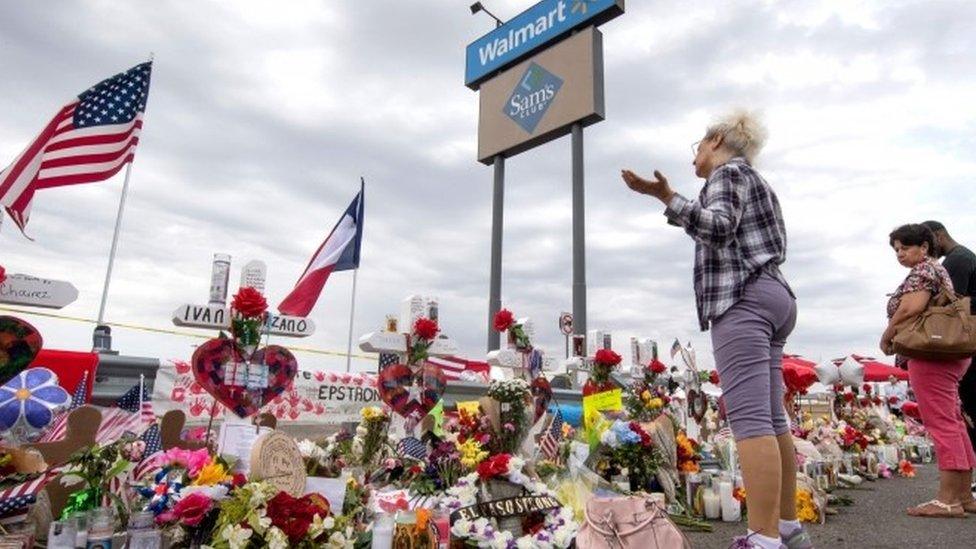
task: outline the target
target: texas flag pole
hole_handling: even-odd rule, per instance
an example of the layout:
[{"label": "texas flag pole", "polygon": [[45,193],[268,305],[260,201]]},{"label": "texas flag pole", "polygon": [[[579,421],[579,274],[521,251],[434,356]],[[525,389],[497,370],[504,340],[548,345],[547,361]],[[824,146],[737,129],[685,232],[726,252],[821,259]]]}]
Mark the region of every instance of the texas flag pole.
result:
[{"label": "texas flag pole", "polygon": [[351,370],[351,347],[355,306],[356,286],[362,240],[364,216],[364,179],[361,178],[361,189],[314,255],[293,289],[278,307],[279,312],[285,315],[307,317],[313,308],[332,271],[354,270],[350,316],[349,337],[347,345],[347,371]]}]

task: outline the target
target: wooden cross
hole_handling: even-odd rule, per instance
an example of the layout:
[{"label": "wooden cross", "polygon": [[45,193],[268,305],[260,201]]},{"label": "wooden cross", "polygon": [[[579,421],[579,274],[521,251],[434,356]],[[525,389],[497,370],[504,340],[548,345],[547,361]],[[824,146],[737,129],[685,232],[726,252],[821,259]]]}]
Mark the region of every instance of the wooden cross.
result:
[{"label": "wooden cross", "polygon": [[[542,371],[554,370],[555,358],[547,355],[545,351],[536,347],[528,350],[516,348],[513,342],[510,338],[507,348],[488,352],[486,361],[490,366],[509,369],[516,375],[528,380],[530,376],[530,368],[531,350],[538,351],[542,356]],[[520,318],[515,323],[521,325],[530,342],[535,337],[535,329],[533,321],[529,318]]]}]

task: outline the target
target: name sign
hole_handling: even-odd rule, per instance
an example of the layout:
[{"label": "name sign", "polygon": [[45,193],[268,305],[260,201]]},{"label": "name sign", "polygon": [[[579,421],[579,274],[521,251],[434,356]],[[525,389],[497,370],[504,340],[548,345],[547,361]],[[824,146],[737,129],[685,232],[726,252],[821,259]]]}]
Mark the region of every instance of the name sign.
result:
[{"label": "name sign", "polygon": [[500,518],[524,515],[532,513],[562,507],[561,503],[552,496],[520,496],[518,497],[496,500],[480,503],[460,509],[452,513],[450,518],[452,523],[462,518],[472,521],[481,518]]},{"label": "name sign", "polygon": [[[231,319],[229,309],[222,305],[201,305],[185,304],[173,312],[172,320],[175,325],[183,327],[192,327],[222,330],[230,329]],[[269,333],[272,335],[288,337],[306,337],[312,335],[315,331],[315,323],[309,318],[270,314],[268,319],[269,327]]]},{"label": "name sign", "polygon": [[543,0],[467,46],[466,52],[465,85],[472,89],[478,89],[481,83],[494,73],[524,58],[531,53],[565,36],[574,29],[584,25],[599,25],[624,13],[624,0]]},{"label": "name sign", "polygon": [[70,282],[46,279],[20,274],[7,275],[6,280],[0,284],[0,303],[22,305],[55,309],[60,309],[74,302],[78,297],[78,291]]}]

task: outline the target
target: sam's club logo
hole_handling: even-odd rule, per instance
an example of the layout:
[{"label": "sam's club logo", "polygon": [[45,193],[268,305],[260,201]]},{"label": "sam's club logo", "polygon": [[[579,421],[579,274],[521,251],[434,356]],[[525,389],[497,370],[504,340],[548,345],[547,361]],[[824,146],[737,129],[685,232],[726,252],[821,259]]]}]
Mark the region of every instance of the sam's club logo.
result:
[{"label": "sam's club logo", "polygon": [[531,135],[550,106],[563,83],[562,79],[554,75],[535,63],[531,63],[510,97],[504,109],[505,114]]}]

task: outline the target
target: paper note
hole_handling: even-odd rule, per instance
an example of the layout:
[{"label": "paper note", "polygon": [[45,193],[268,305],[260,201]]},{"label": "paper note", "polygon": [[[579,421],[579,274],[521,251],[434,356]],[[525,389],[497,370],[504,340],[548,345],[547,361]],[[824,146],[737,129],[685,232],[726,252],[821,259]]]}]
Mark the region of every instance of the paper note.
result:
[{"label": "paper note", "polygon": [[257,427],[249,422],[245,423],[228,420],[221,425],[218,438],[218,454],[231,458],[235,463],[234,470],[247,475],[250,470],[249,461],[252,448],[256,439],[262,434],[274,431],[267,427]]},{"label": "paper note", "polygon": [[605,411],[617,411],[621,410],[623,406],[621,389],[615,389],[610,391],[606,391],[587,396],[583,398],[583,409],[584,421],[587,427],[590,426],[600,412]]}]

